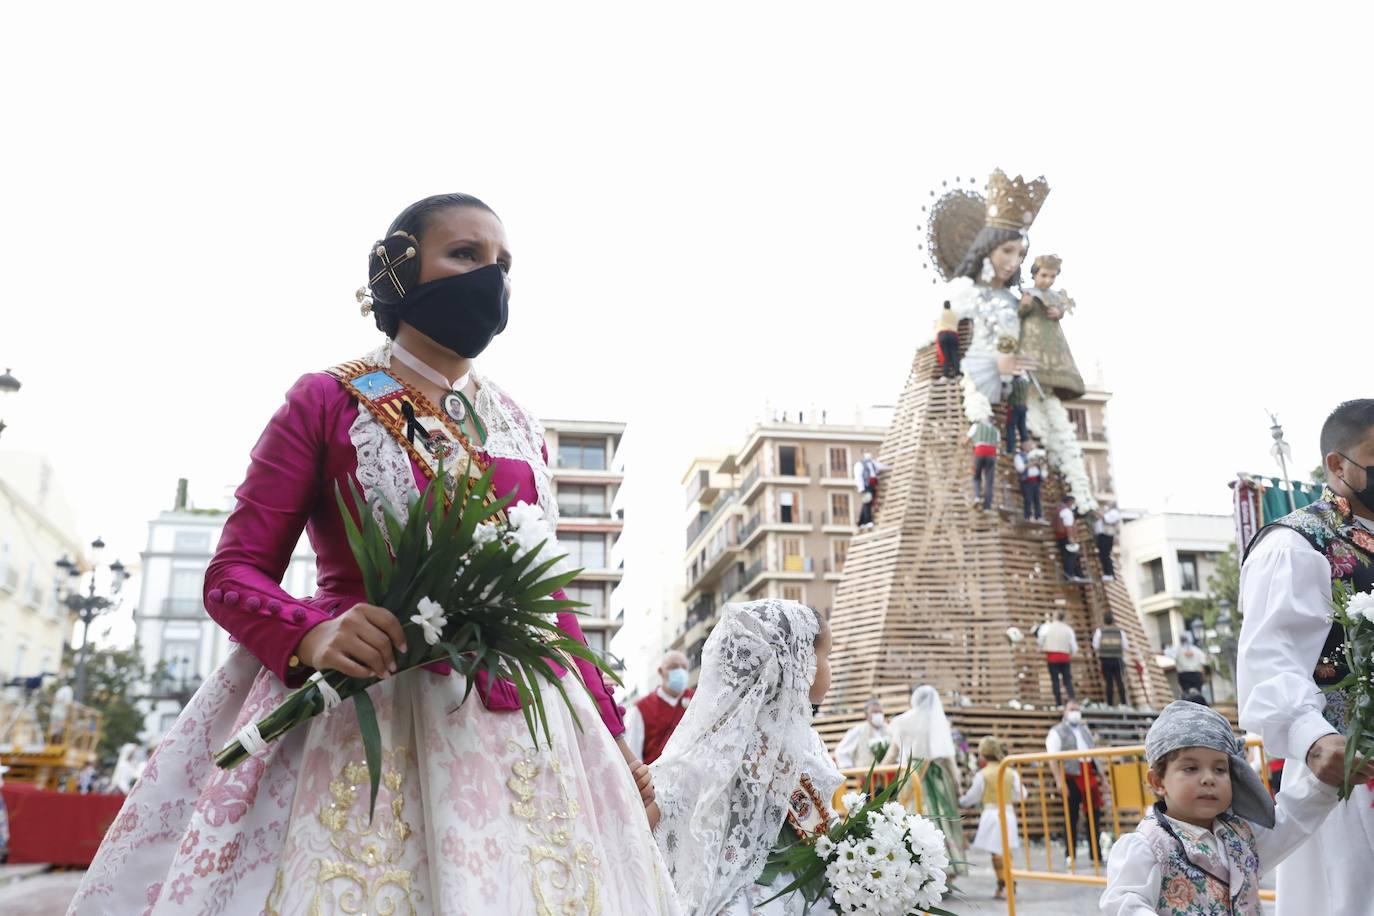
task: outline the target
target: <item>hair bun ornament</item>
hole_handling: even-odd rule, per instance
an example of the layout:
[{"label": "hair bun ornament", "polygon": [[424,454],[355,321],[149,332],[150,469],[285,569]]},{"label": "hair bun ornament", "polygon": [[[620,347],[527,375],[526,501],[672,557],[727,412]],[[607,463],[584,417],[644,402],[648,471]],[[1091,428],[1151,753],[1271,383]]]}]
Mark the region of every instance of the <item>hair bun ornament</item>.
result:
[{"label": "hair bun ornament", "polygon": [[[376,304],[391,306],[399,304],[409,292],[417,286],[420,269],[419,244],[415,237],[407,233],[398,231],[385,239],[375,242],[369,254],[368,283],[365,294],[369,301],[366,308]],[[363,304],[363,296],[358,299]]]}]

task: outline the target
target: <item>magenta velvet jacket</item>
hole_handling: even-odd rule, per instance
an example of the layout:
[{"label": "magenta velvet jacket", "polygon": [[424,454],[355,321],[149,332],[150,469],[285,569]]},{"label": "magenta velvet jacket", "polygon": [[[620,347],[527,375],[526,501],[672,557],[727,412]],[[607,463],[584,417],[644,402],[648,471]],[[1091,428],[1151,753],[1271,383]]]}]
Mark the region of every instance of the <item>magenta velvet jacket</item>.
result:
[{"label": "magenta velvet jacket", "polygon": [[[204,604],[211,617],[290,687],[299,686],[312,671],[304,667],[289,668],[289,661],[304,634],[321,622],[365,600],[361,576],[348,545],[334,493],[334,483],[350,476],[356,483],[357,455],[348,433],[360,409],[356,400],[330,374],[310,373],[298,380],[252,450],[250,466],[205,577]],[[317,557],[317,594],[301,600],[286,594],[279,585],[304,528]],[[495,459],[493,479],[497,494],[516,492],[516,502],[537,502],[533,470],[520,460]],[[597,667],[579,658],[575,663],[596,701],[602,718],[614,738],[624,733],[623,716]],[[487,683],[483,671],[477,680],[482,701],[491,710],[519,710],[518,696],[510,682]],[[558,616],[559,629],[585,643],[575,615],[566,612]],[[418,489],[428,482],[420,467],[411,461]],[[449,674],[449,664],[431,665],[432,671]]]}]

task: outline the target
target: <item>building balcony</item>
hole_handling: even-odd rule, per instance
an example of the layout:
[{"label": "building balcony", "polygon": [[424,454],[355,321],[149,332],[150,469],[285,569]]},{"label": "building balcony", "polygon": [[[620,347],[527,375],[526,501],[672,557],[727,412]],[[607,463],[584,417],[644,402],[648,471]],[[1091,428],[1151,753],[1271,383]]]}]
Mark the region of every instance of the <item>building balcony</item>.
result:
[{"label": "building balcony", "polygon": [[827,580],[833,581],[837,581],[842,578],[844,565],[842,562],[838,563],[832,558],[828,557],[823,559],[822,564],[822,573]]},{"label": "building balcony", "polygon": [[19,589],[19,575],[17,569],[11,567],[4,569],[0,575],[0,588],[11,593],[16,593]]},{"label": "building balcony", "polygon": [[751,565],[745,572],[740,590],[748,592],[752,590],[765,580],[801,581],[811,581],[815,579],[815,562],[813,558],[802,556],[785,556],[779,568],[774,565],[761,560]]},{"label": "building balcony", "polygon": [[722,514],[726,510],[735,503],[736,494],[732,491],[718,497],[708,510],[691,523],[687,530],[687,546],[689,550],[701,536]]},{"label": "building balcony", "polygon": [[762,469],[760,465],[756,465],[744,478],[741,484],[739,491],[744,502],[748,502],[752,497],[762,479]]},{"label": "building balcony", "polygon": [[201,598],[168,598],[161,601],[160,612],[157,617],[168,619],[210,619],[205,607]]},{"label": "building balcony", "polygon": [[149,685],[147,699],[158,701],[168,700],[177,702],[181,706],[186,705],[201,685],[202,681],[198,674],[185,678],[164,676],[154,676]]}]

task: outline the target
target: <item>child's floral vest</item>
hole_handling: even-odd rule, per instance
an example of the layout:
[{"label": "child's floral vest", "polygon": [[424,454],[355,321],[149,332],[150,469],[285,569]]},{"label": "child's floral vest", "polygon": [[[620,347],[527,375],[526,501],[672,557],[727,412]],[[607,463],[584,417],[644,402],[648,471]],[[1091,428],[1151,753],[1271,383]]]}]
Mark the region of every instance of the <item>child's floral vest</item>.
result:
[{"label": "child's floral vest", "polygon": [[1252,828],[1243,819],[1227,814],[1218,817],[1212,832],[1225,847],[1239,881],[1239,886],[1231,886],[1228,871],[1211,850],[1176,830],[1164,820],[1157,805],[1156,810],[1144,817],[1136,830],[1148,843],[1161,867],[1162,875],[1160,895],[1155,907],[1161,916],[1261,916],[1262,912],[1259,896],[1259,864]]}]

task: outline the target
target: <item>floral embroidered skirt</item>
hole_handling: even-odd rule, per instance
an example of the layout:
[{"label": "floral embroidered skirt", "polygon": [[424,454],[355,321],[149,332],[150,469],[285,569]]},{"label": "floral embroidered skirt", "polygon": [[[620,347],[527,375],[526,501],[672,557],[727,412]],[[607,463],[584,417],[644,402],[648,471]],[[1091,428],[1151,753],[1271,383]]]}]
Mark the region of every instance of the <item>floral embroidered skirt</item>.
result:
[{"label": "floral embroidered skirt", "polygon": [[585,691],[567,684],[583,729],[579,729],[553,687],[544,688],[553,744],[536,750],[520,713],[487,711],[475,693],[462,703],[465,680],[419,671],[371,688],[385,750],[375,815],[368,819],[369,785],[357,723],[351,702],[289,734],[231,771],[216,770],[210,757],[242,724],[269,711],[287,690],[240,648],[198,692],[158,750],[113,823],[69,913],[320,914],[347,913],[441,914],[679,914],[679,908],[628,769]]}]

